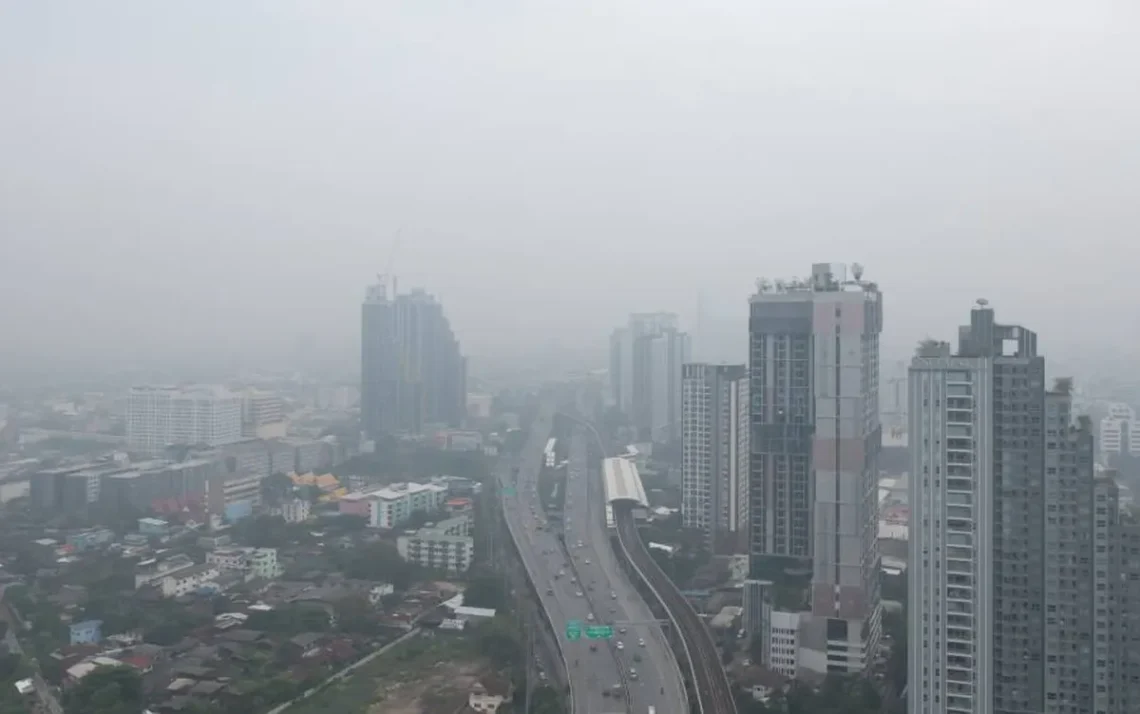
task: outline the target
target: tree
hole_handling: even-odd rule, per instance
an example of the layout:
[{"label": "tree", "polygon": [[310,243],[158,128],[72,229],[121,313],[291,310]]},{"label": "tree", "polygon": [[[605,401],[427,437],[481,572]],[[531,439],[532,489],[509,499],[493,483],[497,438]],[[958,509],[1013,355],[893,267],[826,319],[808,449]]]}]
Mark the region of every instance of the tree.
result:
[{"label": "tree", "polygon": [[467,586],[464,592],[464,605],[472,607],[478,607],[496,609],[504,608],[507,604],[507,592],[502,578],[491,572],[480,570],[469,577]]},{"label": "tree", "polygon": [[479,624],[476,629],[476,635],[480,651],[484,653],[498,669],[504,669],[521,663],[523,655],[523,648],[521,644],[520,635],[514,623],[508,618],[500,616]]},{"label": "tree", "polygon": [[366,595],[359,594],[351,594],[336,601],[335,608],[337,627],[340,631],[349,633],[376,634],[380,628],[380,624],[376,616],[376,611]]},{"label": "tree", "polygon": [[65,711],[69,714],[136,714],[143,709],[144,695],[141,676],[134,668],[127,666],[113,666],[111,667],[100,667],[83,678],[76,687],[69,691],[65,700]]},{"label": "tree", "polygon": [[398,590],[407,590],[419,573],[418,568],[402,559],[393,544],[382,541],[347,550],[337,550],[332,554],[339,568],[348,578],[389,582]]}]

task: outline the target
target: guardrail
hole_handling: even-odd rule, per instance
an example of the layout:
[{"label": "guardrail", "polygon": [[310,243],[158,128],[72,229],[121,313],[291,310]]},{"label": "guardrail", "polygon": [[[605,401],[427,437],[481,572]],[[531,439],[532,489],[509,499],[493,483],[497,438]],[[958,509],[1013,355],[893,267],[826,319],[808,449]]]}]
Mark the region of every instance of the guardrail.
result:
[{"label": "guardrail", "polygon": [[[682,645],[689,663],[697,696],[697,706],[700,714],[730,714],[736,711],[730,683],[720,661],[719,653],[707,629],[690,605],[652,559],[640,538],[631,511],[627,508],[619,508],[615,519],[622,547],[630,557],[640,576],[662,605],[681,637]],[[645,561],[643,567],[629,549],[635,546],[639,557]],[[627,545],[626,538],[634,542]]]},{"label": "guardrail", "polygon": [[[598,605],[590,595],[590,590],[584,582],[578,568],[577,561],[563,537],[561,540],[564,553],[566,554],[567,562],[582,590],[583,595],[590,607],[591,611],[601,612]],[[622,689],[626,712],[632,712],[632,703],[629,683],[628,672],[614,652],[616,648],[611,639],[606,641],[606,646],[614,656]],[[563,490],[563,512],[565,512],[565,498],[570,495],[569,478]],[[588,462],[584,469],[586,474],[583,478],[588,479]],[[589,496],[587,483],[587,501]],[[576,434],[574,438],[578,438]]]},{"label": "guardrail", "polygon": [[[618,543],[619,555],[626,565],[633,570],[635,575],[645,583],[644,576],[626,551],[619,538]],[[683,691],[684,674],[681,670],[681,665],[677,657],[668,657],[673,666],[676,681],[681,682]],[[671,646],[661,629],[657,628],[652,630],[652,636],[657,640],[659,645],[664,647],[668,650]],[[650,585],[650,590],[660,603],[660,598]],[[689,708],[686,699],[683,711],[687,713]],[[676,623],[670,621],[676,630]],[[685,653],[688,659],[688,653],[686,648]]]},{"label": "guardrail", "polygon": [[[664,610],[680,641],[690,671],[691,679],[695,687],[699,681],[697,674],[694,660],[685,637],[683,629],[666,601],[661,595],[651,580],[644,572],[630,553],[623,539],[620,526],[616,530],[618,534],[617,539],[625,558],[637,575],[650,591]],[[697,696],[697,706],[699,714],[705,714],[701,697]],[[615,514],[615,527],[618,521]]]},{"label": "guardrail", "polygon": [[[546,608],[541,605],[542,600],[538,593],[539,584],[534,573],[532,573],[525,557],[522,557],[518,536],[510,519],[506,517],[505,512],[501,514],[511,536],[512,542],[519,554],[527,578],[536,594],[536,600],[540,605],[538,609],[542,614],[543,619],[553,635],[566,677],[569,701],[569,713],[574,714],[574,693],[571,681],[569,661],[558,631]],[[500,506],[505,508],[502,497],[500,497]]]}]

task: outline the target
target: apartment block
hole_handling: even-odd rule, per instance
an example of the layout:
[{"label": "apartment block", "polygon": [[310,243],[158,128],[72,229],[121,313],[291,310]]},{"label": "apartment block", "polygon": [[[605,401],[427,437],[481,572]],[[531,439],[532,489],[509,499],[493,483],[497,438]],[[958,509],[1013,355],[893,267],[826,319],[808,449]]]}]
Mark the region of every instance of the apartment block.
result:
[{"label": "apartment block", "polygon": [[876,652],[881,631],[880,614],[877,486],[882,435],[878,405],[879,337],[883,325],[882,295],[875,283],[863,280],[861,266],[851,265],[851,280],[844,265],[813,264],[810,278],[759,282],[750,302],[750,466],[749,543],[753,578],[790,579],[798,572],[810,570],[810,611],[801,626],[800,647],[813,653],[799,664],[821,674],[862,672]]},{"label": "apartment block", "polygon": [[614,331],[610,343],[610,376],[612,397],[617,407],[629,417],[642,438],[663,443],[679,438],[681,429],[681,379],[682,365],[690,360],[691,342],[688,334],[677,329],[677,315],[670,313],[638,313],[630,316],[628,324]]},{"label": "apartment block", "polygon": [[399,555],[407,561],[416,563],[424,567],[456,573],[465,572],[470,566],[474,556],[474,540],[470,535],[470,519],[464,516],[445,520],[438,523],[398,537],[397,548]]},{"label": "apartment block", "polygon": [[133,386],[128,395],[126,420],[128,449],[133,452],[153,456],[161,456],[169,446],[218,446],[239,441],[242,437],[242,396],[218,386],[201,385],[190,387],[156,386]]},{"label": "apartment block", "polygon": [[1070,380],[1060,379],[1046,386],[1044,357],[1037,352],[1037,334],[1021,326],[998,324],[986,302],[980,301],[959,333],[957,352],[947,343],[929,340],[920,345],[909,372],[909,409],[912,464],[910,483],[908,714],[1125,714],[1128,699],[1129,575],[1120,551],[1128,546],[1128,531],[1119,522],[1116,482],[1094,473],[1092,422],[1074,414]]},{"label": "apartment block", "polygon": [[716,365],[693,363],[682,366],[682,520],[684,526],[704,532],[711,553],[729,554],[747,551],[747,533],[749,470],[749,400],[747,368],[743,365]]}]

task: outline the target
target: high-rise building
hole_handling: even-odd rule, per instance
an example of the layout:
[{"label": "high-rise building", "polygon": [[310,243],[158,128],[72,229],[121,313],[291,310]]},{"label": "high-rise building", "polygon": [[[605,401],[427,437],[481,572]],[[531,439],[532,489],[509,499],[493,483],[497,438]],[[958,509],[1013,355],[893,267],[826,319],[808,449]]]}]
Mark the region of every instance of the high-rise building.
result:
[{"label": "high-rise building", "polygon": [[846,280],[844,265],[814,264],[810,279],[769,282],[762,279],[750,303],[750,549],[753,577],[788,581],[798,572],[810,572],[810,613],[800,619],[800,647],[808,652],[804,668],[824,672],[861,672],[875,653],[881,629],[880,614],[877,481],[881,434],[878,399],[879,337],[882,327],[882,298],[876,283],[862,281],[862,267],[852,266],[854,279]]},{"label": "high-rise building", "polygon": [[1100,421],[1099,438],[1100,451],[1106,460],[1110,460],[1115,456],[1126,454],[1140,456],[1140,426],[1137,422],[1135,410],[1125,403],[1114,403],[1109,408],[1109,413]]},{"label": "high-rise building", "polygon": [[197,445],[218,446],[240,441],[242,437],[242,396],[220,387],[211,386],[177,387],[173,386],[135,386],[128,393],[126,428],[128,449],[133,452],[153,456],[161,455],[167,447],[172,445],[193,446]]},{"label": "high-rise building", "polygon": [[249,389],[242,393],[242,411],[243,433],[245,437],[256,437],[264,439],[285,437],[287,427],[283,402],[280,396],[273,393],[259,390]]},{"label": "high-rise building", "polygon": [[433,297],[418,289],[406,294],[390,295],[385,283],[369,286],[362,308],[362,345],[361,408],[362,430],[370,440],[386,434],[421,434],[428,425],[461,426],[466,412],[466,361],[440,303]]},{"label": "high-rise building", "polygon": [[693,363],[683,365],[682,386],[682,520],[685,527],[705,532],[710,551],[725,554],[739,552],[747,547],[748,482],[749,462],[748,375],[745,365],[716,365]]},{"label": "high-rise building", "polygon": [[960,328],[958,350],[952,353],[949,343],[929,340],[921,344],[909,370],[911,468],[910,478],[908,714],[1071,714],[1121,714],[1126,686],[1121,678],[1121,632],[1127,632],[1126,577],[1118,550],[1127,537],[1118,524],[1116,487],[1112,479],[1095,477],[1092,428],[1088,418],[1074,419],[1070,380],[1063,379],[1046,388],[1044,357],[1037,352],[1037,334],[1020,326],[998,324],[985,301],[979,301],[967,326]]},{"label": "high-rise building", "polygon": [[615,330],[611,337],[610,350],[610,386],[615,405],[630,418],[640,437],[662,443],[679,438],[681,427],[681,366],[690,359],[691,343],[689,335],[677,328],[677,315],[670,313],[637,313],[630,316],[628,325]]}]

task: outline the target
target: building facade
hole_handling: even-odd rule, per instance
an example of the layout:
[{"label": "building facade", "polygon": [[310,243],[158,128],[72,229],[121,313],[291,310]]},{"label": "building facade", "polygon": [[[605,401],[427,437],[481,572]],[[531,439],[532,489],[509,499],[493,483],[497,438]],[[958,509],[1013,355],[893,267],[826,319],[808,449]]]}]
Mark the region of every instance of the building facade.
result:
[{"label": "building facade", "polygon": [[421,289],[405,294],[390,294],[385,283],[369,286],[362,309],[361,418],[362,430],[367,438],[373,440],[392,434],[422,434],[427,425],[461,426],[466,412],[466,361],[441,304]]},{"label": "building facade", "polygon": [[810,612],[800,630],[801,647],[812,650],[811,667],[829,672],[861,672],[877,648],[880,631],[877,480],[881,433],[878,402],[879,336],[882,329],[882,296],[876,284],[862,280],[862,267],[852,266],[854,279],[847,280],[844,266],[814,264],[810,279],[769,282],[762,279],[750,303],[750,544],[753,576],[776,580],[791,577],[791,573],[810,570]]},{"label": "building facade", "polygon": [[474,539],[469,535],[470,519],[462,516],[420,529],[414,533],[399,536],[397,540],[397,549],[400,556],[406,560],[430,569],[443,570],[453,574],[464,572],[470,567],[474,556]]},{"label": "building facade", "polygon": [[1116,403],[1109,406],[1109,413],[1101,419],[1099,427],[1099,448],[1106,460],[1122,454],[1128,454],[1140,456],[1140,429],[1137,424],[1135,410],[1126,404]]},{"label": "building facade", "polygon": [[240,441],[242,437],[242,397],[224,388],[213,386],[178,387],[156,386],[135,386],[128,393],[126,424],[128,450],[153,457],[162,455],[167,447],[173,445],[193,446],[197,445],[218,446]]},{"label": "building facade", "polygon": [[682,520],[684,527],[704,531],[711,552],[728,554],[747,550],[747,531],[749,467],[749,400],[747,368],[743,365],[716,365],[692,363],[683,366],[682,383]]},{"label": "building facade", "polygon": [[924,341],[913,360],[909,378],[912,465],[910,482],[908,714],[1124,714],[1127,688],[1122,646],[1128,631],[1128,577],[1119,554],[1128,537],[1120,526],[1115,482],[1094,474],[1094,437],[1089,419],[1074,417],[1070,380],[1057,380],[1050,390],[1045,384],[1045,358],[1037,352],[1037,334],[1021,326],[998,324],[986,302],[981,300],[961,329],[956,353],[947,342]]},{"label": "building facade", "polygon": [[628,325],[615,330],[610,340],[610,390],[615,405],[628,416],[642,438],[662,443],[680,438],[681,422],[681,379],[682,365],[690,360],[691,342],[688,334],[677,329],[677,315],[670,313],[638,313],[630,316]]}]

